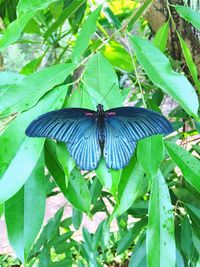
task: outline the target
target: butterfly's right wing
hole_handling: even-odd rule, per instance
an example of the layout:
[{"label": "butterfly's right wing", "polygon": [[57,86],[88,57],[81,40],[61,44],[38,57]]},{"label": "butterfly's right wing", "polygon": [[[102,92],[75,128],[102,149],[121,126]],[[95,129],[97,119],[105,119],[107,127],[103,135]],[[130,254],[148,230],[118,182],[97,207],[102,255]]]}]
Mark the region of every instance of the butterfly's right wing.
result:
[{"label": "butterfly's right wing", "polygon": [[26,135],[33,137],[46,137],[67,143],[66,144],[70,154],[80,168],[84,170],[91,170],[96,168],[98,164],[100,158],[101,152],[100,146],[98,140],[97,126],[96,119],[96,113],[92,110],[76,108],[71,108],[67,109],[63,109],[55,111],[49,112],[40,116],[30,124],[26,130]]},{"label": "butterfly's right wing", "polygon": [[146,109],[142,108],[130,107],[122,107],[118,108],[111,109],[106,112],[105,133],[104,158],[105,157],[107,168],[120,169],[127,165],[133,153],[136,146],[137,141],[149,136],[157,134],[168,134],[173,131],[172,127],[169,121],[163,116],[156,112]]}]

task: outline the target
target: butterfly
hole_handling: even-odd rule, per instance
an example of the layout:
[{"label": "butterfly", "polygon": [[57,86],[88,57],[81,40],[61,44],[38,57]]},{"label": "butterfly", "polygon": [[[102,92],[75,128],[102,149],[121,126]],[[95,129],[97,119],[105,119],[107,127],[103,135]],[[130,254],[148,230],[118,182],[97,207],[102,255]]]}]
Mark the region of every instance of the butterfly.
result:
[{"label": "butterfly", "polygon": [[107,168],[111,168],[116,170],[124,168],[129,162],[133,154],[136,147],[137,141],[149,136],[157,134],[170,134],[173,130],[171,124],[165,117],[156,112],[144,108],[130,107],[123,107],[115,108],[104,111],[102,104],[97,104],[97,111],[80,108],[67,108],[49,112],[40,116],[31,123],[27,128],[25,132],[28,137],[48,137],[66,143],[67,148],[71,156],[82,170],[86,170],[90,171],[96,169],[101,156],[103,153]]}]

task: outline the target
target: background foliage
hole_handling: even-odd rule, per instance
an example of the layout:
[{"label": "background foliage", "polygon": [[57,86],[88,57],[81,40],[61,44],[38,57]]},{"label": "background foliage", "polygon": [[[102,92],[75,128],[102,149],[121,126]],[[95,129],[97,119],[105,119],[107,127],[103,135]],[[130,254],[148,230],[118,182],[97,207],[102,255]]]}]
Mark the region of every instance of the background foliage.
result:
[{"label": "background foliage", "polygon": [[[197,69],[184,37],[176,30],[185,60],[182,62],[173,60],[166,48],[171,27],[176,28],[171,12],[176,10],[185,20],[199,30],[200,26],[200,14],[187,6],[172,6],[167,2],[169,20],[165,22],[153,37],[147,22],[143,16],[152,1],[125,1],[117,0],[97,2],[93,1],[67,0],[16,0],[12,1],[0,0],[1,29],[0,46],[2,62],[0,76],[0,117],[1,121],[0,150],[0,214],[5,216],[9,240],[18,257],[16,264],[23,262],[28,266],[119,266],[163,266],[200,266],[200,192],[199,135],[198,98],[200,87]],[[102,160],[94,173],[80,172],[69,155],[64,144],[42,139],[33,139],[26,137],[24,132],[28,124],[40,114],[64,107],[85,107],[93,109],[102,101],[105,109],[119,106],[128,105],[142,106],[165,114],[172,123],[174,130],[173,134],[163,139],[160,135],[150,137],[138,142],[137,150],[128,166],[120,171],[108,170]],[[46,198],[52,197],[61,192],[73,207],[73,217],[63,218],[63,209],[58,210],[55,216],[41,229],[44,216]],[[74,233],[80,228],[84,212],[91,218],[99,212],[105,212],[107,218],[100,223],[95,233],[91,234],[86,228],[82,229],[83,241],[79,242],[74,238]],[[110,232],[110,224],[114,218],[117,222],[118,231]],[[2,255],[0,262],[10,267],[8,257]],[[183,68],[186,64],[189,71],[184,73]]]}]

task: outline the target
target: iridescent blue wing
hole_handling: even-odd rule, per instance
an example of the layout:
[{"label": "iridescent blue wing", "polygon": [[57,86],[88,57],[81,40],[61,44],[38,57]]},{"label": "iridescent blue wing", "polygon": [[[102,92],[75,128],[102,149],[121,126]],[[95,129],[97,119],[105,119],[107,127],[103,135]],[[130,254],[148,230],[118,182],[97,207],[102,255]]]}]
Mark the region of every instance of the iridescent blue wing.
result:
[{"label": "iridescent blue wing", "polygon": [[172,127],[169,121],[164,117],[158,113],[147,109],[132,107],[123,107],[111,109],[106,112],[105,133],[104,158],[105,157],[107,168],[120,169],[127,165],[133,153],[136,146],[137,141],[146,137],[157,134],[168,134],[173,131]]},{"label": "iridescent blue wing", "polygon": [[26,130],[26,135],[33,137],[46,137],[67,143],[66,144],[70,154],[80,168],[84,170],[91,170],[96,168],[98,164],[100,158],[101,152],[100,146],[98,140],[98,136],[96,118],[96,112],[87,109],[73,108],[63,109],[46,113],[42,115],[35,120],[30,124]]}]

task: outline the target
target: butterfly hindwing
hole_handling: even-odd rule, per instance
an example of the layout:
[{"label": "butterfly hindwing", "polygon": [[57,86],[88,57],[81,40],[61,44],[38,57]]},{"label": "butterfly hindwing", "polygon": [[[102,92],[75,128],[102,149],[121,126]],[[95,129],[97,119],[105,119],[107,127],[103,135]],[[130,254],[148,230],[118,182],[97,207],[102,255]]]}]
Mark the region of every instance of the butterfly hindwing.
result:
[{"label": "butterfly hindwing", "polygon": [[26,130],[26,135],[33,137],[46,137],[56,139],[54,140],[65,142],[70,153],[76,163],[81,169],[86,170],[96,169],[99,160],[101,152],[100,147],[98,140],[97,128],[96,117],[96,112],[91,110],[78,108],[70,108],[68,109],[63,109],[46,113],[42,115],[35,120],[30,124]]},{"label": "butterfly hindwing", "polygon": [[119,124],[116,118],[107,118],[105,124],[105,137],[104,152],[104,156],[106,163],[107,168],[112,168],[116,170],[123,168],[128,164],[135,149],[137,143],[134,141],[127,140],[126,136],[122,131],[118,131],[119,129]]}]

